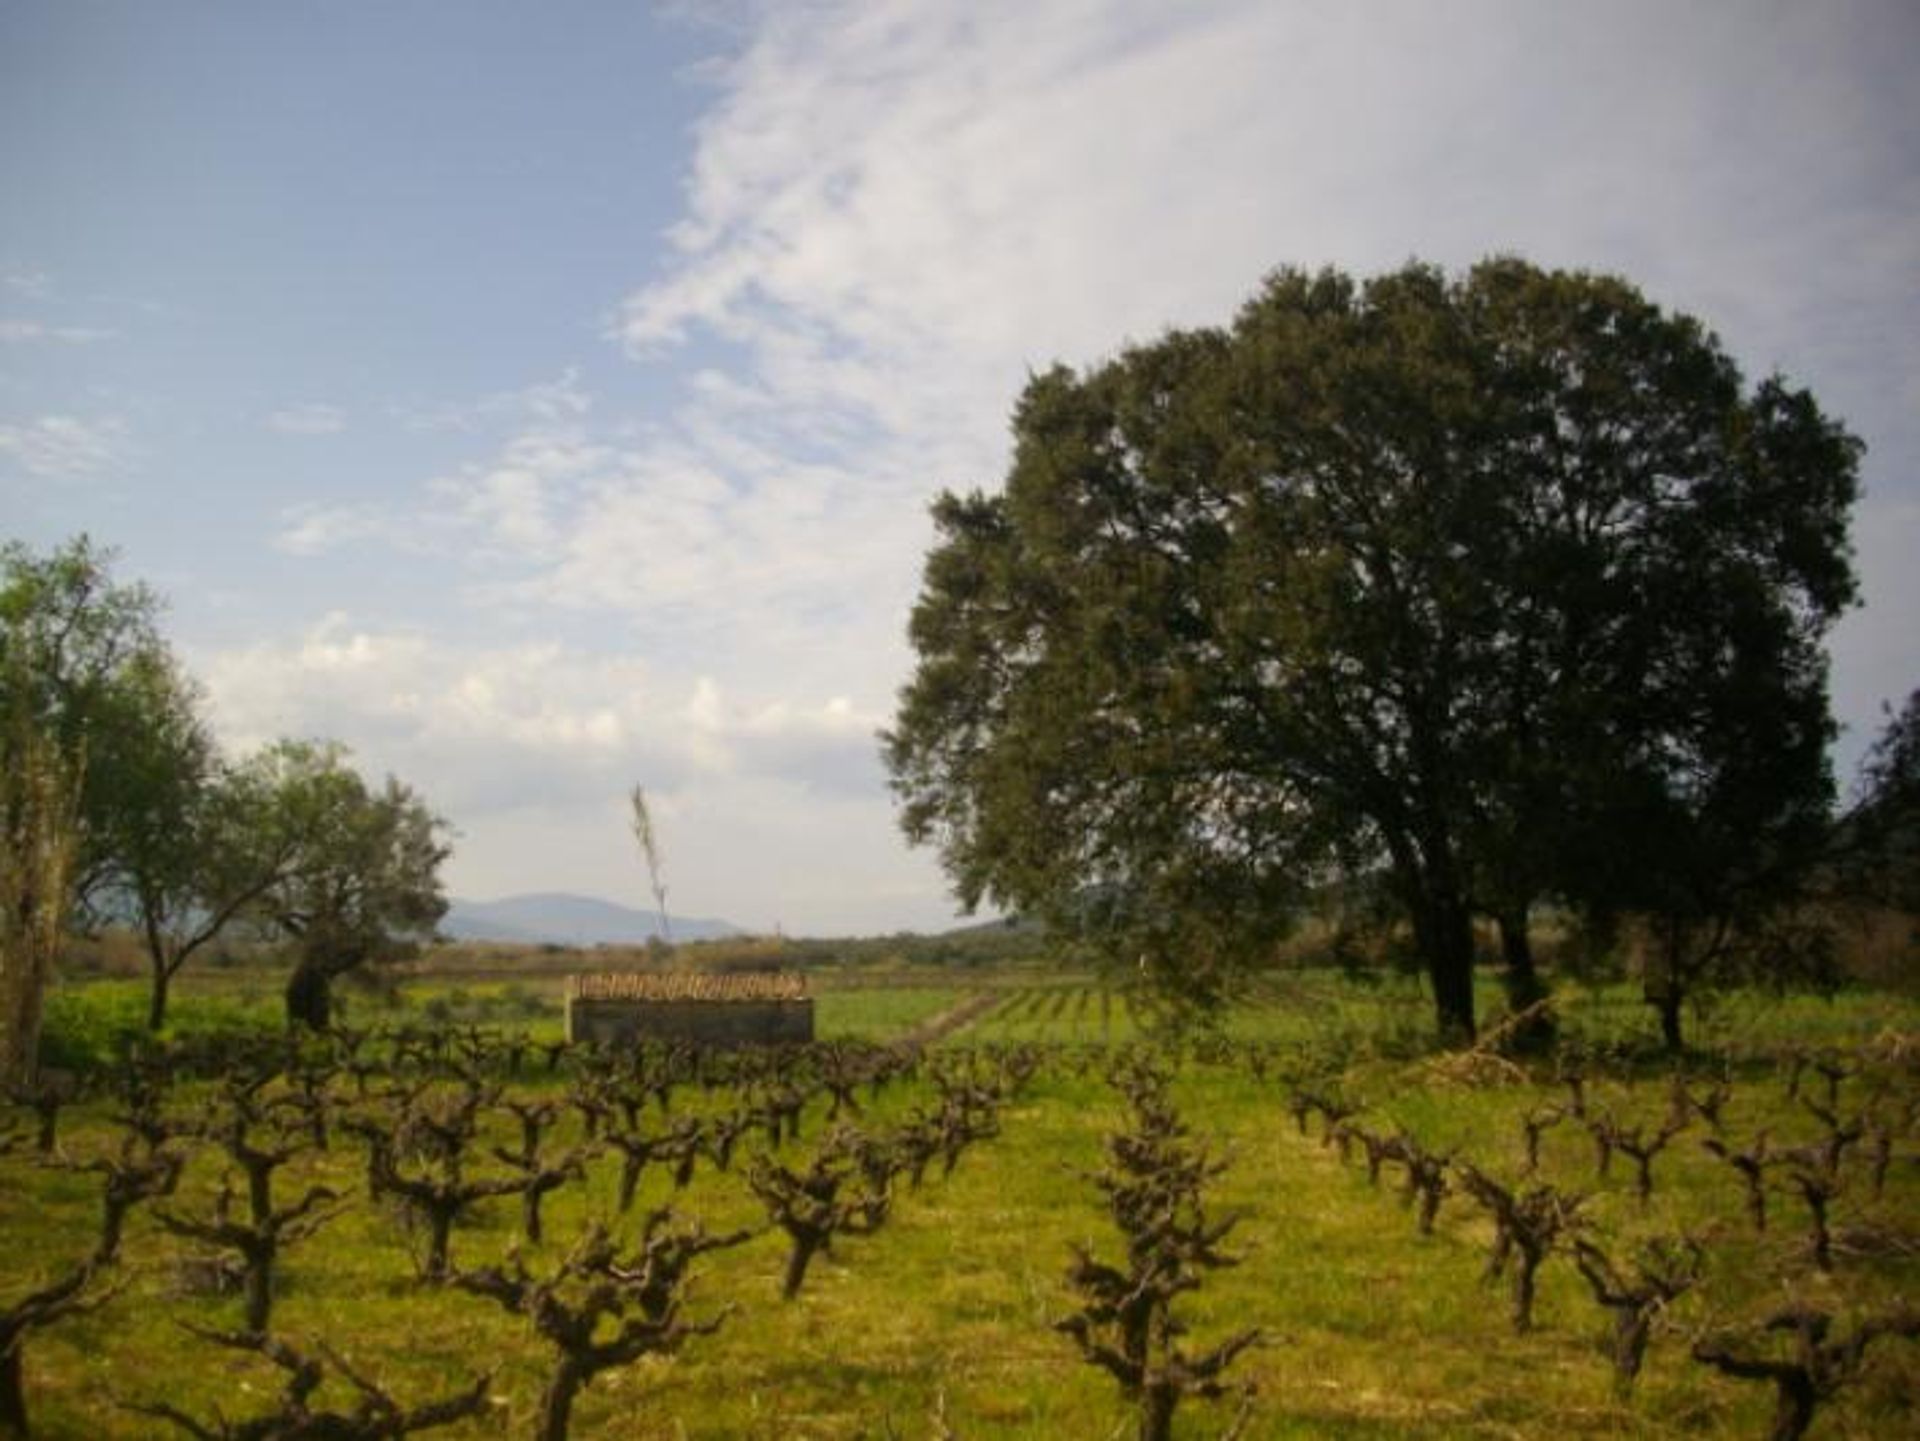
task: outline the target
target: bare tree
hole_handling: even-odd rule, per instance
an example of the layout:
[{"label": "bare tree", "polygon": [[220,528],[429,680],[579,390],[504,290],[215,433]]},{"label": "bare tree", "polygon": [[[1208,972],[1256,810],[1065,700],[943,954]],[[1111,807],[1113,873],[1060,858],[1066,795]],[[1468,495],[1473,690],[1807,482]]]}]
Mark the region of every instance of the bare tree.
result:
[{"label": "bare tree", "polygon": [[526,1317],[558,1353],[535,1430],[536,1441],[566,1441],[574,1399],[598,1372],[628,1364],[643,1355],[672,1353],[690,1337],[716,1331],[726,1312],[698,1322],[685,1319],[681,1311],[687,1268],[695,1256],[747,1240],[749,1231],[711,1237],[697,1224],[689,1229],[670,1228],[671,1212],[659,1211],[647,1218],[638,1252],[624,1258],[604,1228],[593,1225],[551,1276],[542,1279],[528,1272],[518,1252],[509,1256],[507,1267],[457,1273],[450,1278],[456,1287],[491,1299]]},{"label": "bare tree", "polygon": [[351,1412],[311,1408],[308,1401],[326,1380],[326,1367],[284,1341],[258,1331],[234,1333],[212,1331],[186,1325],[187,1331],[230,1349],[256,1351],[289,1374],[283,1393],[273,1410],[245,1420],[231,1421],[217,1411],[212,1422],[204,1422],[165,1403],[126,1403],[124,1409],[163,1420],[202,1441],[389,1441],[480,1414],[488,1408],[490,1376],[481,1376],[467,1389],[450,1397],[410,1408],[401,1406],[385,1389],[353,1368],[341,1355],[323,1342],[317,1344],[326,1361],[360,1393]]},{"label": "bare tree", "polygon": [[1664,1309],[1699,1282],[1704,1257],[1698,1243],[1689,1237],[1674,1238],[1656,1237],[1642,1244],[1631,1260],[1617,1261],[1590,1238],[1578,1237],[1573,1241],[1576,1266],[1587,1282],[1597,1304],[1611,1312],[1614,1324],[1610,1355],[1615,1369],[1616,1391],[1624,1398],[1630,1391],[1640,1371],[1654,1323]]},{"label": "bare tree", "polygon": [[117,1288],[103,1291],[90,1287],[102,1268],[102,1261],[96,1253],[59,1279],[0,1311],[0,1435],[26,1437],[29,1433],[25,1401],[23,1353],[26,1336],[67,1316],[95,1309],[117,1294]]},{"label": "bare tree", "polygon": [[[1785,1308],[1758,1324],[1758,1335],[1706,1337],[1693,1347],[1694,1359],[1740,1379],[1772,1381],[1776,1389],[1776,1407],[1768,1441],[1798,1441],[1810,1426],[1816,1408],[1857,1376],[1868,1347],[1879,1336],[1920,1337],[1920,1310],[1902,1305],[1882,1314],[1862,1318],[1845,1337],[1829,1339],[1835,1317],[1807,1305]],[[1783,1357],[1762,1351],[1766,1337],[1781,1332],[1791,1337],[1790,1354]]]}]

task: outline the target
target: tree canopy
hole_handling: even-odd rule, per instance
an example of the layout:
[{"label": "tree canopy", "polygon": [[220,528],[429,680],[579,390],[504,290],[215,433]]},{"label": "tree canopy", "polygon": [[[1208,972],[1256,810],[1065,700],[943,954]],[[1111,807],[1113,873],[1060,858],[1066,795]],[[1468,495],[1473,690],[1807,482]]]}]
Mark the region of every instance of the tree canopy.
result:
[{"label": "tree canopy", "polygon": [[412,789],[390,776],[380,788],[371,787],[350,764],[346,749],[336,744],[286,741],[268,749],[253,763],[248,782],[263,797],[268,825],[284,838],[287,860],[255,904],[258,915],[298,944],[298,958],[286,992],[288,1021],[324,1030],[331,1022],[331,983],[365,965],[405,959],[431,937],[447,906],[438,869],[449,853],[442,822]]},{"label": "tree canopy", "polygon": [[[374,791],[350,768],[344,748],[325,743],[281,742],[240,764],[222,757],[197,690],[158,630],[159,599],[148,587],[114,580],[111,554],[82,536],[42,556],[15,542],[0,548],[0,745],[12,785],[7,794],[7,879],[17,912],[3,938],[35,963],[7,966],[8,983],[35,1005],[9,1005],[9,1013],[35,1016],[52,946],[68,924],[127,923],[148,951],[152,983],[149,1024],[163,1025],[170,983],[185,963],[237,919],[249,919],[296,940],[301,954],[288,1006],[294,1018],[325,1025],[330,979],[367,962],[394,958],[431,933],[444,908],[436,869],[447,853],[439,822],[412,791],[395,780]],[[29,1054],[30,1036],[9,1044],[9,1053]]]},{"label": "tree canopy", "polygon": [[213,761],[214,744],[196,709],[197,699],[158,629],[159,597],[145,585],[118,582],[112,576],[113,555],[82,536],[41,557],[17,542],[0,549],[0,627],[8,659],[0,680],[7,705],[20,707],[81,776],[81,844],[73,880],[74,899],[83,906],[101,901],[123,881],[127,854],[142,849],[153,836],[175,831],[186,799]]},{"label": "tree canopy", "polygon": [[[910,635],[919,660],[884,746],[908,837],[937,847],[963,901],[1038,913],[1202,991],[1267,946],[1307,895],[1378,877],[1408,919],[1445,1034],[1473,1033],[1474,917],[1499,924],[1514,1003],[1535,997],[1528,917],[1543,900],[1602,909],[1711,910],[1738,876],[1793,854],[1831,801],[1824,631],[1855,596],[1846,532],[1860,446],[1806,394],[1773,377],[1752,388],[1699,322],[1662,311],[1621,280],[1496,258],[1455,279],[1420,263],[1360,284],[1337,272],[1276,272],[1227,328],[1172,333],[1080,374],[1060,367],[1032,378],[1014,413],[1014,462],[1002,491],[943,496]],[[1640,862],[1649,854],[1699,862],[1684,887]]]},{"label": "tree canopy", "polygon": [[1914,690],[1899,711],[1891,714],[1864,761],[1854,802],[1838,829],[1835,858],[1842,890],[1855,899],[1920,917],[1920,689]]}]

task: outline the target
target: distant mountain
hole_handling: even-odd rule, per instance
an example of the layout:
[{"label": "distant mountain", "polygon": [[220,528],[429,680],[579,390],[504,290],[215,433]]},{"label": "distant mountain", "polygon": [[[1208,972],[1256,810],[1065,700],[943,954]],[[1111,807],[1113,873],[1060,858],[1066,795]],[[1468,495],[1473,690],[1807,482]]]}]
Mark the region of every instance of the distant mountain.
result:
[{"label": "distant mountain", "polygon": [[[582,946],[601,944],[642,944],[660,933],[659,917],[655,912],[639,910],[596,898],[562,893],[535,893],[484,901],[453,900],[439,927],[441,933],[454,939]],[[705,940],[744,934],[740,928],[722,920],[681,916],[668,913],[673,940]]]}]

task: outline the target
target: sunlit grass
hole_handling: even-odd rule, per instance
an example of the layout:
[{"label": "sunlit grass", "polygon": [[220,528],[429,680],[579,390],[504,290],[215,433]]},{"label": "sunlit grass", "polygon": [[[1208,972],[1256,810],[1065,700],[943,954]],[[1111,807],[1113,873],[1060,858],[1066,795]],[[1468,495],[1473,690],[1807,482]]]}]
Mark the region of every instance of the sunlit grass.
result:
[{"label": "sunlit grass", "polygon": [[[1268,1336],[1231,1374],[1253,1388],[1248,1437],[1742,1437],[1762,1433],[1771,1398],[1688,1361],[1685,1332],[1747,1314],[1792,1292],[1852,1306],[1920,1292],[1920,1264],[1911,1255],[1848,1255],[1830,1279],[1808,1271],[1804,1209],[1783,1193],[1766,1237],[1749,1232],[1733,1177],[1687,1133],[1659,1157],[1651,1202],[1637,1205],[1624,1157],[1602,1182],[1589,1136],[1569,1122],[1543,1134],[1542,1173],[1560,1187],[1592,1192],[1585,1209],[1608,1238],[1690,1230],[1708,1239],[1710,1284],[1678,1306],[1632,1398],[1616,1400],[1600,1345],[1604,1318],[1563,1258],[1543,1268],[1536,1331],[1513,1335],[1504,1287],[1481,1281],[1489,1228],[1466,1200],[1449,1198],[1433,1236],[1419,1237],[1390,1180],[1376,1189],[1312,1129],[1296,1133],[1278,1069],[1263,1082],[1231,1048],[1217,1061],[1187,1060],[1173,1094],[1195,1135],[1232,1163],[1209,1195],[1218,1208],[1245,1214],[1227,1248],[1244,1258],[1181,1303],[1197,1344],[1253,1324]],[[930,1436],[937,1412],[964,1438],[1102,1437],[1127,1433],[1127,1405],[1050,1325],[1067,1312],[1069,1242],[1112,1253],[1118,1243],[1087,1175],[1124,1112],[1095,1064],[1054,1063],[1003,1113],[1002,1132],[900,1197],[879,1234],[838,1242],[791,1304],[777,1298],[786,1240],[774,1231],[699,1263],[689,1306],[696,1315],[733,1307],[717,1335],[594,1381],[576,1410],[575,1436],[709,1438]],[[438,1435],[526,1434],[544,1381],[547,1353],[521,1322],[481,1299],[420,1284],[406,1227],[391,1205],[368,1203],[360,1146],[341,1136],[330,1152],[302,1157],[276,1179],[285,1194],[324,1181],[349,1199],[336,1222],[287,1254],[273,1324],[292,1338],[324,1337],[407,1401],[445,1393],[488,1370],[499,1413]],[[25,1374],[40,1436],[78,1441],[159,1434],[116,1402],[161,1399],[199,1416],[246,1416],[282,1379],[257,1359],[214,1349],[179,1325],[238,1326],[239,1300],[186,1291],[179,1243],[138,1212],[125,1241],[127,1289],[102,1309],[28,1338]],[[1314,979],[1230,1018],[1228,1033],[1287,1057],[1332,1026],[1392,1041],[1355,1050],[1341,1084],[1368,1125],[1404,1128],[1510,1178],[1519,1173],[1521,1114],[1567,1095],[1556,1081],[1469,1087],[1398,1043],[1398,1021],[1419,994]],[[57,1273],[92,1244],[96,1179],[34,1165],[19,1153],[0,1160],[0,1306]],[[547,1240],[528,1260],[550,1264],[593,1217],[631,1229],[647,1208],[667,1203],[717,1229],[766,1224],[740,1173],[753,1139],[726,1174],[704,1164],[684,1193],[651,1168],[631,1217],[614,1214],[615,1161],[547,1201]],[[1072,979],[1011,985],[1001,1006],[946,1044],[1033,1040],[1080,1048],[1136,1037],[1152,1019],[1124,995]],[[1915,1007],[1864,995],[1774,1010],[1737,1000],[1706,1020],[1750,1048],[1920,1029]],[[1888,1342],[1861,1384],[1821,1413],[1816,1435],[1865,1439],[1900,1435],[1920,1398],[1916,1349]],[[823,1034],[885,1038],[947,1009],[963,987],[823,991],[818,1016]],[[1819,1126],[1768,1064],[1739,1075],[1724,1120],[1732,1136],[1770,1126],[1782,1145],[1814,1138]],[[1920,1230],[1920,1174],[1910,1138],[1883,1200],[1851,1192],[1837,1224],[1896,1235]],[[1625,1119],[1657,1119],[1668,1102],[1661,1067],[1639,1059],[1589,1081],[1589,1101]],[[454,1233],[456,1265],[490,1264],[518,1242],[516,1205],[495,1200]],[[1618,992],[1577,996],[1566,1024],[1633,1040],[1651,1026]],[[62,1121],[63,1144],[75,1158],[99,1154],[113,1138],[104,1103],[87,1103]],[[172,1206],[204,1212],[223,1174],[219,1153],[200,1149]],[[932,1095],[925,1082],[888,1088],[859,1123],[882,1127]],[[1237,1396],[1181,1410],[1179,1435],[1218,1435],[1241,1404]],[[824,1100],[809,1107],[801,1155],[824,1133]],[[726,1101],[685,1089],[675,1106],[697,1111]],[[201,996],[182,994],[179,1024],[192,1028]],[[571,1116],[548,1143],[560,1149],[580,1139]],[[510,1119],[496,1118],[489,1139],[508,1142]],[[410,1017],[445,988],[406,1001]]]}]

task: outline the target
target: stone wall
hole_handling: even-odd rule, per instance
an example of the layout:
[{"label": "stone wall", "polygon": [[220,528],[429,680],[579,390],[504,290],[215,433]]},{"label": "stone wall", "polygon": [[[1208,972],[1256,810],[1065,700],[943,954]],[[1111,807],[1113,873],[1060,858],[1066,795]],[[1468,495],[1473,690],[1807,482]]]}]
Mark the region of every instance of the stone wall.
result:
[{"label": "stone wall", "polygon": [[597,999],[575,995],[568,1000],[567,1031],[569,1040],[609,1044],[645,1039],[683,1041],[716,1046],[807,1043],[814,1037],[813,1002],[812,998],[748,1001]]}]

